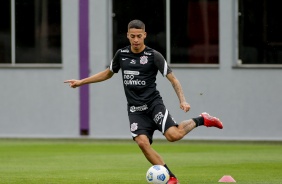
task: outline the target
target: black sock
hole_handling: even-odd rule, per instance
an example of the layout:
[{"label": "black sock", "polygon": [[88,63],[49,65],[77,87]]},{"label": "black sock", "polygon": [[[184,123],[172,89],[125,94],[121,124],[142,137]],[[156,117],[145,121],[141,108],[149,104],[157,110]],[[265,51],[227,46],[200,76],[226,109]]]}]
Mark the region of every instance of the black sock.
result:
[{"label": "black sock", "polygon": [[168,170],[170,177],[175,177],[176,179],[176,177],[170,170],[165,163],[164,167]]},{"label": "black sock", "polygon": [[200,116],[196,118],[192,118],[192,120],[196,123],[196,127],[203,125],[204,125],[204,118],[201,116]]}]

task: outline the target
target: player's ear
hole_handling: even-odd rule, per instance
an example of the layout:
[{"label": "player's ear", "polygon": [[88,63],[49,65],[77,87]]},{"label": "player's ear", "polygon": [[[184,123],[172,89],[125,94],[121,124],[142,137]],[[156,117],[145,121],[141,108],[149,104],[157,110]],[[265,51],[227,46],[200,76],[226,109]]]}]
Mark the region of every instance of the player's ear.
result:
[{"label": "player's ear", "polygon": [[129,40],[129,33],[127,31],[127,37]]},{"label": "player's ear", "polygon": [[146,38],[147,34],[148,33],[144,32],[144,40]]}]

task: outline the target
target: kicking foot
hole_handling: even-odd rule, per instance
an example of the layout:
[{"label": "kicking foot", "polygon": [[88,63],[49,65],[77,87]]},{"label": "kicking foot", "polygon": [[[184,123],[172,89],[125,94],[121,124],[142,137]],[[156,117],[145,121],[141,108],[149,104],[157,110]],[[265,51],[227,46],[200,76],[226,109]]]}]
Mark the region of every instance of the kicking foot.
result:
[{"label": "kicking foot", "polygon": [[216,127],[220,129],[224,128],[223,127],[223,126],[222,122],[217,118],[212,116],[205,112],[204,112],[199,116],[202,116],[204,119],[204,125],[207,127]]},{"label": "kicking foot", "polygon": [[167,183],[168,184],[180,184],[177,178],[173,177],[170,177],[170,178]]}]

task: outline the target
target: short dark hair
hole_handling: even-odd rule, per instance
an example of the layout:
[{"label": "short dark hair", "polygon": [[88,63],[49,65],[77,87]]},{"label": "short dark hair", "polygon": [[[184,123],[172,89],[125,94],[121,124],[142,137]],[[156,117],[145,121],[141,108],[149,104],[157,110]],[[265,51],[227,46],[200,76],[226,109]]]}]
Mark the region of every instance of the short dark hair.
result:
[{"label": "short dark hair", "polygon": [[135,19],[135,20],[130,21],[128,25],[128,29],[134,28],[137,29],[141,29],[145,30],[145,24],[140,20]]}]

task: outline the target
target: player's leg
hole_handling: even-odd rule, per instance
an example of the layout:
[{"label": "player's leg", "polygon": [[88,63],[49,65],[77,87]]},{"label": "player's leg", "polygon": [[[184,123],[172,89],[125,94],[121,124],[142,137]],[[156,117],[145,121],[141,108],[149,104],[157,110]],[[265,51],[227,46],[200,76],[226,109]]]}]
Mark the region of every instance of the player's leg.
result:
[{"label": "player's leg", "polygon": [[[167,139],[167,140],[171,141],[171,142],[180,140],[181,139],[192,130],[197,127],[203,125],[207,127],[215,127],[221,129],[223,128],[222,122],[217,118],[212,116],[207,113],[202,113],[199,117],[190,119],[189,120],[185,120],[180,123],[178,127],[174,126],[168,127],[164,134]],[[169,119],[166,121],[170,121]]]},{"label": "player's leg", "polygon": [[143,153],[144,155],[147,159],[152,165],[163,165],[165,164],[161,156],[152,148],[149,140],[147,136],[145,135],[139,135],[134,139]]},{"label": "player's leg", "polygon": [[161,156],[152,148],[149,140],[147,136],[145,135],[138,135],[138,136],[134,138],[135,142],[137,143],[139,147],[142,151],[144,155],[147,159],[152,165],[162,165],[168,169],[170,176],[170,180],[169,178],[168,184],[177,184],[178,182],[177,178],[176,177],[171,171],[165,163]]},{"label": "player's leg", "polygon": [[142,151],[144,155],[151,164],[156,165],[164,165],[164,162],[161,157],[151,146],[153,134],[157,127],[155,123],[152,120],[146,113],[130,113],[129,115],[130,127],[131,133],[134,140]]},{"label": "player's leg", "polygon": [[194,120],[190,119],[191,120],[186,120],[182,122],[178,125],[174,120],[167,109],[166,108],[163,103],[159,103],[153,107],[151,114],[152,112],[152,117],[154,121],[157,126],[159,131],[161,131],[168,141],[172,141],[170,142],[176,141],[182,139],[185,135],[196,127],[196,124]]},{"label": "player's leg", "polygon": [[165,131],[164,135],[168,141],[172,142],[177,141],[181,139],[187,134],[191,131],[197,126],[194,120],[190,119],[189,120],[185,120],[181,122],[178,126],[171,126]]},{"label": "player's leg", "polygon": [[[158,128],[155,122],[146,113],[144,114],[138,114],[130,113],[129,116],[131,133],[133,138],[138,145],[141,150],[148,161],[153,165],[162,165],[167,168],[172,179],[171,181],[177,181],[174,174],[173,174],[165,163],[161,156],[151,147],[151,145],[153,141],[152,139],[154,131]],[[171,182],[167,183],[170,184]],[[177,182],[172,183],[173,184]]]}]

